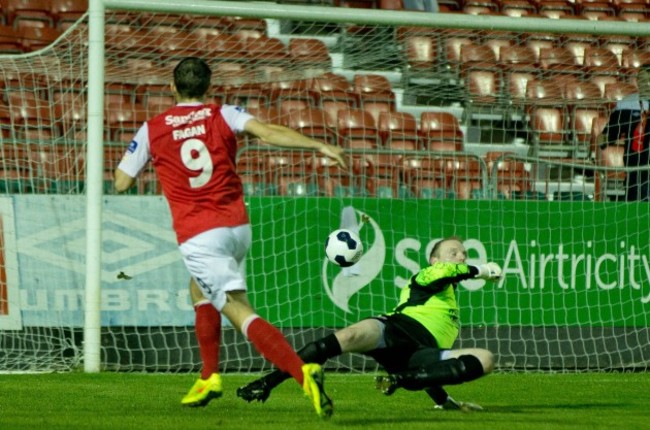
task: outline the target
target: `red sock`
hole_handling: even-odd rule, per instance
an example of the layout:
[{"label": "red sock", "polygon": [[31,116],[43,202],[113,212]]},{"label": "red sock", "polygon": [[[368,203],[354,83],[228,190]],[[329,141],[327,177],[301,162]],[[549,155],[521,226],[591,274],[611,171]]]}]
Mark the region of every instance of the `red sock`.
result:
[{"label": "red sock", "polygon": [[201,379],[207,379],[211,374],[219,372],[219,355],[221,335],[221,315],[213,305],[209,303],[201,303],[195,306],[195,332],[198,343],[203,366],[201,373]]},{"label": "red sock", "polygon": [[248,326],[244,335],[248,338],[259,353],[266,359],[272,363],[279,369],[292,375],[292,376],[302,387],[303,379],[302,366],[304,363],[287,341],[281,332],[275,327],[260,317],[256,317]]}]

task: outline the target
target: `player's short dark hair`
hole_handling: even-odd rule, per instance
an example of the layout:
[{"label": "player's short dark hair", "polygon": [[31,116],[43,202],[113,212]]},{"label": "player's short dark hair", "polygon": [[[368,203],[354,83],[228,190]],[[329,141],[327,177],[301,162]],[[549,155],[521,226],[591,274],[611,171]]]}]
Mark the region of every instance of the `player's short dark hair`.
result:
[{"label": "player's short dark hair", "polygon": [[182,98],[201,98],[206,94],[210,85],[211,75],[211,70],[208,64],[202,59],[195,57],[187,57],[180,61],[174,69],[173,75],[175,87]]},{"label": "player's short dark hair", "polygon": [[463,240],[456,236],[451,236],[441,239],[435,243],[431,250],[429,257],[430,260],[433,257],[439,257],[439,253],[441,245],[445,242],[450,241],[456,241],[463,242],[461,241]]}]

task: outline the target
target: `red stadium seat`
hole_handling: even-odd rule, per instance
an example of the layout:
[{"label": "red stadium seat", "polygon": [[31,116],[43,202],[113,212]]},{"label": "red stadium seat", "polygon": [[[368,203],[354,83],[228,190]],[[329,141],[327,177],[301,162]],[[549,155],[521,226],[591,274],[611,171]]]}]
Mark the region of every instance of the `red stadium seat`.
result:
[{"label": "red stadium seat", "polygon": [[19,32],[12,27],[4,25],[0,25],[0,54],[20,54],[25,51]]},{"label": "red stadium seat", "polygon": [[610,199],[615,200],[621,200],[625,198],[626,192],[626,174],[624,170],[624,156],[625,148],[621,145],[609,145],[602,148],[598,148],[596,160],[599,166],[615,168],[620,168],[620,170],[610,170],[597,172],[596,179],[596,200],[602,200]]},{"label": "red stadium seat", "polygon": [[532,190],[532,182],[529,172],[526,170],[524,162],[512,159],[508,157],[508,153],[490,151],[485,154],[485,160],[491,184],[493,185],[498,197],[509,199],[515,199],[524,196]]},{"label": "red stadium seat", "polygon": [[535,63],[540,63],[540,54],[542,49],[549,49],[561,46],[561,44],[559,36],[551,33],[532,33],[528,34],[523,34],[523,45],[526,46],[532,50],[535,56]]},{"label": "red stadium seat", "polygon": [[384,146],[388,148],[394,149],[419,150],[419,139],[417,127],[417,122],[413,115],[405,112],[384,112],[379,115],[377,127]]},{"label": "red stadium seat", "polygon": [[601,74],[614,75],[618,75],[620,70],[620,65],[616,56],[613,52],[605,48],[590,47],[585,50],[584,67],[585,73],[592,75]]},{"label": "red stadium seat", "polygon": [[479,41],[476,35],[466,32],[456,31],[458,32],[451,32],[445,35],[444,39],[445,55],[444,59],[447,69],[459,75],[461,64],[462,66],[461,51],[463,46],[472,45],[478,45]]},{"label": "red stadium seat", "polygon": [[565,0],[539,0],[537,3],[538,11],[539,15],[549,18],[558,19],[565,16],[571,16],[575,15],[575,10],[572,2]]},{"label": "red stadium seat", "polygon": [[61,35],[61,31],[55,29],[50,27],[45,27],[41,28],[37,27],[22,27],[18,29],[19,36],[25,52],[40,50],[50,45]]},{"label": "red stadium seat", "polygon": [[576,58],[573,55],[568,49],[561,47],[555,47],[551,48],[541,48],[539,55],[539,64],[544,72],[555,74],[573,74],[578,75],[580,71],[580,68]]},{"label": "red stadium seat", "polygon": [[281,121],[282,124],[312,138],[324,141],[331,144],[336,144],[336,140],[334,135],[328,125],[328,121],[327,114],[322,110],[314,108],[291,110],[282,114]]},{"label": "red stadium seat", "polygon": [[[504,51],[518,45],[517,35],[511,32],[491,31],[483,40],[482,45],[489,48],[493,51],[494,55],[498,62],[500,58],[500,54],[502,50]],[[515,1],[521,1],[519,0],[512,0]]]},{"label": "red stadium seat", "polygon": [[55,22],[55,26],[60,30],[64,30],[71,24],[76,21],[84,15],[88,8],[88,0],[51,0],[50,13]]},{"label": "red stadium seat", "polygon": [[302,68],[311,68],[327,70],[331,68],[331,59],[328,48],[321,40],[313,38],[292,38],[289,42],[288,49],[289,55],[294,63],[298,64]]},{"label": "red stadium seat", "polygon": [[570,113],[571,115],[571,129],[573,133],[576,144],[590,151],[592,150],[592,144],[596,137],[592,135],[594,122],[601,121],[608,118],[605,108],[592,106],[575,106]]},{"label": "red stadium seat", "polygon": [[485,184],[480,162],[479,160],[469,156],[457,156],[450,160],[451,162],[451,178],[452,188],[457,198],[462,200],[487,198],[485,187],[488,184]]},{"label": "red stadium seat", "polygon": [[372,74],[356,74],[353,79],[353,90],[357,95],[360,101],[360,107],[364,109],[364,103],[368,101],[380,101],[395,104],[395,97],[389,80],[382,75]]},{"label": "red stadium seat", "polygon": [[317,192],[313,169],[314,161],[312,152],[307,153],[302,151],[283,151],[281,152],[271,152],[266,158],[266,177],[265,181],[273,190],[272,194],[284,196],[315,196]]},{"label": "red stadium seat", "polygon": [[348,110],[339,110],[337,113],[337,131],[339,135],[339,145],[350,148],[376,148],[379,143],[379,137],[375,122],[371,114],[363,110],[354,109]]},{"label": "red stadium seat", "polygon": [[17,29],[25,27],[54,27],[54,21],[50,12],[50,1],[46,0],[13,0],[11,1],[3,2],[3,7],[7,20],[7,24],[12,26]]},{"label": "red stadium seat", "polygon": [[533,15],[537,14],[537,10],[536,6],[532,4],[525,0],[502,0],[500,6],[500,10],[501,14],[512,17],[519,17],[524,16]]},{"label": "red stadium seat", "polygon": [[458,119],[452,114],[448,112],[421,112],[420,121],[419,133],[422,140],[422,144],[425,150],[430,150],[432,142],[454,142],[457,151],[462,151],[463,147],[463,133]]},{"label": "red stadium seat", "polygon": [[561,88],[556,81],[548,79],[544,80],[538,79],[528,80],[526,86],[526,103],[534,105],[547,105],[554,106],[563,103],[564,97]]}]

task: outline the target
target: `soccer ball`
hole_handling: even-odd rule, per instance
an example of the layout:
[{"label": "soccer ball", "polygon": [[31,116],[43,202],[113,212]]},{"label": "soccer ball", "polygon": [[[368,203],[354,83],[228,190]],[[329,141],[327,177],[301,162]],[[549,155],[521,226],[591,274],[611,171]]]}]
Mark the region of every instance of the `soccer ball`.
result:
[{"label": "soccer ball", "polygon": [[328,237],[325,243],[325,249],[327,257],[331,262],[342,267],[348,267],[353,265],[358,262],[362,255],[363,251],[363,245],[357,234],[347,229],[340,229],[332,232]]}]

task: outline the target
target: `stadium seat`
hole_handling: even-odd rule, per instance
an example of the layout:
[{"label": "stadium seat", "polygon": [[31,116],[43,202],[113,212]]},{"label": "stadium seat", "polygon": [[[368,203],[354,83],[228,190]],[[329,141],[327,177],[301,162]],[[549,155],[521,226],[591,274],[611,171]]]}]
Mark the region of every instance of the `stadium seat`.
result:
[{"label": "stadium seat", "polygon": [[56,122],[56,114],[48,101],[42,98],[37,94],[29,92],[17,91],[5,91],[5,96],[13,130],[17,138],[25,140],[37,140],[43,142],[48,142],[52,139],[59,136],[61,132],[58,122]]},{"label": "stadium seat", "polygon": [[267,22],[263,19],[259,18],[239,17],[230,17],[226,18],[223,18],[223,22],[227,24],[227,28],[231,33],[235,33],[242,30],[254,30],[259,31],[265,34],[267,33]]},{"label": "stadium seat", "polygon": [[50,45],[61,35],[61,31],[55,29],[50,27],[45,27],[41,28],[37,27],[20,27],[18,30],[19,35],[23,49],[26,52],[34,51],[42,49]]},{"label": "stadium seat", "polygon": [[447,70],[457,75],[460,73],[460,68],[462,64],[461,55],[461,50],[463,46],[470,45],[477,45],[480,43],[478,37],[474,34],[467,31],[450,31],[444,34],[443,39],[445,54],[443,60]]},{"label": "stadium seat", "polygon": [[250,41],[245,44],[248,59],[255,62],[256,66],[263,65],[276,65],[285,66],[290,64],[290,58],[286,46],[279,39],[271,37],[264,37]]},{"label": "stadium seat", "polygon": [[272,193],[266,181],[266,167],[265,162],[266,158],[269,154],[269,151],[246,150],[238,152],[236,164],[236,170],[241,179],[245,195],[254,196],[263,196]]},{"label": "stadium seat", "polygon": [[642,51],[637,49],[624,52],[622,59],[622,65],[623,73],[629,77],[636,77],[639,67],[645,64],[650,64],[650,51]]},{"label": "stadium seat", "polygon": [[596,199],[601,200],[610,199],[617,200],[625,198],[626,190],[625,186],[626,174],[622,169],[625,167],[624,162],[624,146],[620,145],[609,145],[602,148],[598,148],[596,161],[599,166],[615,168],[621,168],[621,170],[617,170],[601,171],[597,172],[596,181]]},{"label": "stadium seat", "polygon": [[295,64],[299,65],[301,68],[329,70],[332,63],[328,48],[321,40],[313,38],[292,38],[289,42],[288,49],[289,55]]},{"label": "stadium seat", "polygon": [[[482,44],[483,46],[488,47],[493,51],[494,55],[498,63],[500,59],[500,54],[503,49],[504,53],[506,50],[516,46],[518,42],[517,35],[512,32],[498,31],[490,31],[484,38]],[[521,1],[519,0],[512,0],[515,1]]]},{"label": "stadium seat", "polygon": [[602,106],[599,108],[593,105],[589,106],[581,106],[579,105],[572,108],[570,112],[571,116],[571,128],[577,145],[578,145],[591,149],[593,138],[592,133],[593,127],[593,123],[600,118],[608,118],[606,109]]},{"label": "stadium seat", "polygon": [[497,57],[494,51],[488,46],[480,44],[465,44],[460,47],[460,65],[459,70],[461,78],[465,77],[468,71],[477,69],[482,70],[491,70],[497,73]]},{"label": "stadium seat", "polygon": [[485,160],[488,172],[490,183],[498,198],[513,199],[521,198],[529,193],[532,189],[532,184],[529,172],[526,170],[525,163],[508,157],[509,153],[490,151],[485,154]]},{"label": "stadium seat", "polygon": [[314,161],[312,152],[298,151],[290,151],[272,152],[267,155],[265,162],[265,170],[266,176],[265,181],[270,187],[271,195],[292,196],[317,196],[317,187],[313,173],[313,169]]},{"label": "stadium seat", "polygon": [[483,174],[480,161],[472,156],[455,156],[448,165],[451,165],[451,187],[454,192],[457,199],[465,200],[472,199],[482,199],[488,197],[486,191]]},{"label": "stadium seat", "polygon": [[51,0],[50,13],[55,23],[56,28],[63,31],[67,29],[72,24],[84,15],[88,8],[88,0]]},{"label": "stadium seat", "polygon": [[150,32],[150,42],[155,48],[159,61],[166,61],[175,62],[185,57],[198,56],[204,52],[204,47],[200,42],[193,38],[189,32],[179,30],[178,32],[170,33]]},{"label": "stadium seat", "polygon": [[572,34],[567,34],[562,37],[562,46],[572,53],[575,63],[579,65],[584,65],[584,55],[586,48],[599,47],[599,38],[595,36],[582,34]]},{"label": "stadium seat", "polygon": [[81,146],[72,145],[50,144],[34,144],[28,145],[29,155],[31,160],[36,168],[36,180],[39,192],[62,194],[75,193],[79,193],[83,192],[85,173],[85,152]]},{"label": "stadium seat", "polygon": [[470,69],[466,71],[464,76],[466,100],[465,106],[466,112],[466,117],[470,119],[479,118],[490,119],[501,119],[503,112],[499,113],[503,105],[502,83],[503,79],[501,70],[496,68],[482,69]]},{"label": "stadium seat", "polygon": [[617,82],[615,83],[610,83],[605,85],[604,94],[604,99],[611,102],[616,102],[621,100],[628,95],[638,92],[636,85],[630,83],[622,82]]},{"label": "stadium seat", "polygon": [[526,96],[526,86],[528,81],[537,79],[538,69],[533,51],[528,46],[513,46],[506,49],[501,49],[499,55],[499,66],[503,69],[504,73],[503,80],[504,96],[511,105],[518,106],[524,103]]},{"label": "stadium seat", "polygon": [[534,105],[538,106],[542,105],[547,106],[555,106],[564,102],[564,97],[560,85],[555,81],[551,79],[535,79],[533,80],[528,80],[526,84],[526,103],[530,105]]},{"label": "stadium seat", "polygon": [[386,10],[404,10],[404,5],[403,0],[380,0],[379,3],[379,9]]},{"label": "stadium seat", "polygon": [[591,140],[590,144],[591,152],[594,156],[597,155],[598,146],[601,144],[600,140],[600,136],[602,135],[604,130],[607,125],[609,118],[604,116],[600,116],[593,118],[592,122],[591,133]]},{"label": "stadium seat", "polygon": [[136,97],[136,102],[141,104],[149,112],[158,112],[159,114],[161,108],[169,109],[175,105],[175,98],[171,91],[169,85],[155,84],[146,84],[136,87],[134,92]]},{"label": "stadium seat", "polygon": [[435,79],[440,67],[439,46],[439,39],[437,35],[433,34],[419,34],[415,33],[407,35],[403,39],[403,53],[405,66],[403,70],[405,82],[407,86],[412,83],[417,83],[417,79]]},{"label": "stadium seat", "polygon": [[497,13],[499,10],[499,3],[495,2],[491,0],[465,0],[462,10],[465,14],[477,15],[486,14]]},{"label": "stadium seat", "polygon": [[568,114],[563,107],[547,106],[534,106],[529,110],[530,124],[530,128],[533,138],[533,152],[536,156],[563,157],[572,156],[577,147],[571,141],[567,131]]},{"label": "stadium seat", "polygon": [[449,187],[449,180],[443,159],[431,157],[406,157],[402,160],[400,176],[404,184],[416,198],[441,199],[451,197]]},{"label": "stadium seat", "polygon": [[537,14],[537,9],[535,5],[530,3],[526,0],[504,0],[500,2],[500,11],[502,15],[513,17],[518,17]]},{"label": "stadium seat", "polygon": [[209,58],[214,62],[246,62],[250,60],[250,53],[247,45],[243,44],[240,40],[233,36],[228,34],[222,34],[210,38],[209,41],[204,48],[206,52],[202,56]]},{"label": "stadium seat", "polygon": [[390,81],[382,75],[372,74],[358,74],[354,76],[352,84],[353,90],[357,95],[362,109],[364,108],[365,103],[372,101],[376,102],[378,101],[388,103],[394,106],[395,102],[395,98]]},{"label": "stadium seat", "polygon": [[623,54],[627,51],[636,49],[636,40],[634,37],[622,35],[603,35],[600,42],[599,46],[608,50],[612,52],[616,57],[619,65],[622,65],[623,61]]},{"label": "stadium seat", "polygon": [[620,65],[616,56],[613,52],[605,48],[590,47],[585,50],[584,65],[584,72],[591,76],[599,74],[614,75],[618,75],[620,70]]},{"label": "stadium seat", "polygon": [[535,58],[535,63],[539,63],[540,57],[540,53],[541,49],[545,49],[557,47],[561,46],[561,40],[559,36],[555,34],[549,33],[529,33],[522,35],[523,42],[522,45],[526,46],[532,50],[534,54]]},{"label": "stadium seat", "polygon": [[563,47],[555,47],[551,48],[541,48],[539,54],[539,63],[541,68],[544,73],[549,73],[554,75],[561,74],[570,74],[579,75],[580,71],[581,71],[577,60],[569,50]]},{"label": "stadium seat", "polygon": [[419,132],[424,150],[431,150],[432,142],[455,142],[456,150],[463,151],[463,133],[458,119],[452,114],[448,112],[421,112],[420,119]]},{"label": "stadium seat", "polygon": [[339,145],[349,148],[376,148],[379,143],[379,137],[374,119],[370,113],[363,110],[355,109],[342,109],[337,112],[337,131],[339,135]]},{"label": "stadium seat", "polygon": [[558,19],[565,16],[575,16],[575,10],[572,2],[565,0],[537,0],[537,6],[539,15],[545,17],[553,19]]},{"label": "stadium seat", "polygon": [[133,136],[145,121],[149,119],[147,112],[142,105],[138,105],[133,103],[121,103],[117,104],[106,104],[105,117],[106,124],[109,130],[111,141],[116,142],[129,143]]},{"label": "stadium seat", "polygon": [[285,81],[271,82],[267,87],[271,98],[269,103],[277,107],[281,114],[282,114],[294,109],[304,109],[317,107],[316,98],[309,88],[310,83],[305,80],[295,80],[293,81]]},{"label": "stadium seat", "polygon": [[597,85],[592,82],[576,80],[565,83],[562,89],[563,91],[564,98],[567,104],[572,105],[588,104],[593,107],[595,107],[604,101],[600,90]]},{"label": "stadium seat", "polygon": [[412,114],[404,112],[384,112],[379,114],[377,125],[378,131],[384,147],[392,149],[411,150],[419,150],[419,138],[417,128],[417,122],[415,118]]},{"label": "stadium seat", "polygon": [[347,79],[343,76],[332,73],[327,73],[311,80],[311,90],[315,97],[318,106],[327,113],[330,126],[336,129],[337,121],[337,112],[342,109],[355,109],[359,107],[358,99]]},{"label": "stadium seat", "polygon": [[600,91],[601,97],[604,97],[605,92],[605,88],[607,84],[615,84],[619,83],[619,79],[617,76],[609,75],[596,75],[591,77],[590,77],[589,81],[596,85]]},{"label": "stadium seat", "polygon": [[625,21],[632,22],[646,22],[650,16],[650,7],[646,4],[643,5],[639,4],[627,4],[623,3],[618,5],[618,11],[617,16],[621,19]]},{"label": "stadium seat", "polygon": [[297,109],[281,113],[281,123],[286,126],[315,139],[324,141],[331,144],[336,144],[336,139],[328,125],[327,114],[322,110],[315,108],[309,108],[305,109]]},{"label": "stadium seat", "polygon": [[20,35],[12,26],[0,25],[0,54],[22,54],[24,50]]},{"label": "stadium seat", "polygon": [[343,168],[333,164],[332,160],[326,157],[315,157],[315,169],[318,195],[329,197],[362,197],[370,195],[366,185],[371,172],[370,165],[365,162],[362,158],[356,157],[348,157],[348,168]]},{"label": "stadium seat", "polygon": [[597,20],[604,16],[612,16],[616,15],[616,12],[614,4],[606,0],[579,0],[577,3],[578,14],[591,20]]},{"label": "stadium seat", "polygon": [[245,85],[237,87],[228,88],[226,94],[226,103],[228,104],[241,106],[248,109],[263,107],[268,107],[270,102],[270,96],[268,91],[255,84]]},{"label": "stadium seat", "polygon": [[17,29],[28,27],[54,27],[54,21],[50,12],[50,0],[14,0],[12,1],[3,2],[3,7],[7,21],[7,24],[12,26]]},{"label": "stadium seat", "polygon": [[269,151],[248,150],[240,151],[237,155],[237,173],[242,179],[242,184],[244,188],[244,194],[252,196],[263,196],[273,194],[276,190],[271,187],[267,182],[268,167],[266,161],[271,152]]}]

